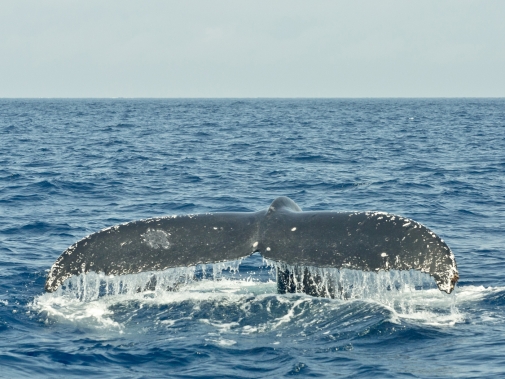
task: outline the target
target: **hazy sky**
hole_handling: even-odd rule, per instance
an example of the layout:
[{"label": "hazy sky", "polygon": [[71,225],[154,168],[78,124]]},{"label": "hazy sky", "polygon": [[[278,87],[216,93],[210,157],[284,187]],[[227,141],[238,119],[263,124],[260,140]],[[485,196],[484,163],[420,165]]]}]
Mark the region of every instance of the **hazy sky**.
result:
[{"label": "hazy sky", "polygon": [[505,96],[505,0],[356,0],[340,1],[312,0],[308,1],[288,0],[182,0],[178,1],[156,0],[85,0],[0,0],[0,97],[456,97]]}]

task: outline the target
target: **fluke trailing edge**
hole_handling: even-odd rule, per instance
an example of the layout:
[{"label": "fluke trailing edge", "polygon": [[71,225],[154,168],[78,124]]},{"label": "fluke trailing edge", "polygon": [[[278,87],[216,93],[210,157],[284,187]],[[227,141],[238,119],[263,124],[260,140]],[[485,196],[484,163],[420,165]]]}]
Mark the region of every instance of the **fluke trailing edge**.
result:
[{"label": "fluke trailing edge", "polygon": [[[399,216],[378,212],[346,212],[318,211],[302,212],[296,203],[287,197],[278,197],[268,209],[256,212],[201,214],[145,219],[111,227],[89,235],[68,248],[56,261],[50,271],[45,286],[46,291],[53,292],[69,277],[90,271],[101,272],[107,275],[118,275],[163,270],[168,268],[237,260],[259,251],[264,258],[298,267],[310,266],[353,269],[367,271],[408,270],[412,269],[431,274],[440,290],[450,293],[459,277],[454,256],[443,240],[421,224]],[[294,273],[278,273],[278,280],[284,280]],[[296,290],[278,283],[280,290],[290,292]],[[308,287],[301,287],[304,292],[312,294]]]}]

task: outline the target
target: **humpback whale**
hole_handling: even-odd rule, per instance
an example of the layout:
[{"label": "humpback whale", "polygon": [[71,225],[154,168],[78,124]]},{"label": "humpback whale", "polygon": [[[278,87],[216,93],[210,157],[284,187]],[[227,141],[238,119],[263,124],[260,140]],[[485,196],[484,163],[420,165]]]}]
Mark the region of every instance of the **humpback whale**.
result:
[{"label": "humpback whale", "polygon": [[64,251],[51,268],[45,284],[45,291],[53,292],[69,277],[93,271],[107,275],[120,275],[151,271],[160,271],[170,268],[222,262],[241,259],[258,252],[266,259],[288,265],[292,270],[277,270],[277,292],[304,292],[310,295],[321,296],[317,283],[322,279],[310,274],[304,267],[350,269],[375,272],[393,270],[417,270],[431,275],[442,292],[451,293],[459,277],[454,254],[442,239],[426,227],[408,218],[381,212],[370,212],[302,211],[296,203],[287,197],[279,197],[272,202],[269,208],[256,212],[233,212],[181,215],[146,219],[113,226],[94,233],[77,242]]}]

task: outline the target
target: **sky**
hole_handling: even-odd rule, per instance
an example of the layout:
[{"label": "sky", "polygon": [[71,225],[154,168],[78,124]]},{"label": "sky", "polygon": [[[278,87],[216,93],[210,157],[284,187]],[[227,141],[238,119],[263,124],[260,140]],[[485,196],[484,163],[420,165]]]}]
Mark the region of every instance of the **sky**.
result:
[{"label": "sky", "polygon": [[119,0],[0,0],[0,98],[38,97],[85,98],[136,97],[161,98],[188,98],[219,97],[233,98],[278,97],[288,98],[326,97],[505,97],[505,0],[266,0]]}]

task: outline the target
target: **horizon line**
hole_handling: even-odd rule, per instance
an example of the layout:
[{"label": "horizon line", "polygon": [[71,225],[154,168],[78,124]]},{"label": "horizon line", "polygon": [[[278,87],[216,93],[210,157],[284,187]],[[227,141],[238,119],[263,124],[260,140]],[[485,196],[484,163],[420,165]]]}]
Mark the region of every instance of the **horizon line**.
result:
[{"label": "horizon line", "polygon": [[256,97],[124,97],[118,96],[120,97],[0,97],[0,100],[255,100],[259,99],[270,100],[313,100],[322,99],[320,100],[345,99],[505,99],[505,96],[432,96],[381,96],[344,97],[260,97],[262,96]]}]

